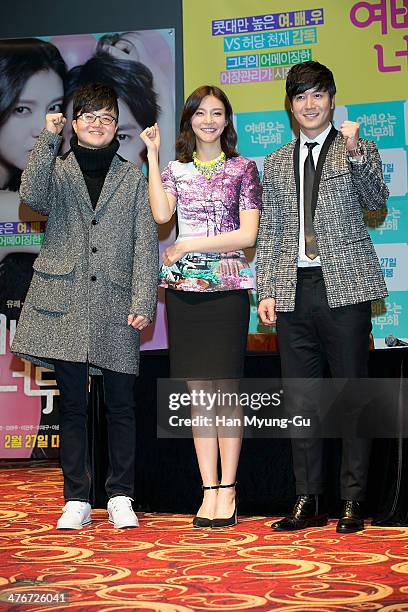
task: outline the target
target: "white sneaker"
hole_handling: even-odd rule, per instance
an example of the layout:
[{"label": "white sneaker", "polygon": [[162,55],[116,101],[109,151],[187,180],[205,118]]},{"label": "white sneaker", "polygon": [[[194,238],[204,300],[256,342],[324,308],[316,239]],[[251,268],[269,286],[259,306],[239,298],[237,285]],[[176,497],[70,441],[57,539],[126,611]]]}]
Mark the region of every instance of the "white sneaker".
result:
[{"label": "white sneaker", "polygon": [[123,528],[138,527],[139,523],[137,517],[132,508],[131,499],[130,497],[120,495],[122,496],[115,496],[109,500],[107,508],[109,516],[109,521],[113,524],[115,528]]},{"label": "white sneaker", "polygon": [[82,527],[91,523],[91,507],[88,502],[74,501],[68,501],[63,508],[63,513],[57,523],[57,529],[81,529]]}]

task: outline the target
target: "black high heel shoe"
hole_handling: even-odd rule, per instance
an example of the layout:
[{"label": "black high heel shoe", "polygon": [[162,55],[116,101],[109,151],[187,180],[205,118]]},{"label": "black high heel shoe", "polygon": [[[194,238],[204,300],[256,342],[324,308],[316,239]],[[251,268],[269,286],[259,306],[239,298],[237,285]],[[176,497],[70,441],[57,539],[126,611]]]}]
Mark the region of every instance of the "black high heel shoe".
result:
[{"label": "black high heel shoe", "polygon": [[[211,521],[211,528],[219,528],[235,526],[238,522],[237,517],[237,499],[236,497],[234,511],[231,517],[225,518],[216,518]],[[228,485],[224,485],[220,484],[218,488],[232,488],[236,486],[237,482]]]},{"label": "black high heel shoe", "polygon": [[[211,527],[212,525],[212,519],[210,519],[206,517],[201,517],[196,515],[193,520],[193,526],[198,528],[202,528]],[[206,486],[203,485],[202,488],[203,491],[215,489],[218,490],[218,489],[220,485]]]}]

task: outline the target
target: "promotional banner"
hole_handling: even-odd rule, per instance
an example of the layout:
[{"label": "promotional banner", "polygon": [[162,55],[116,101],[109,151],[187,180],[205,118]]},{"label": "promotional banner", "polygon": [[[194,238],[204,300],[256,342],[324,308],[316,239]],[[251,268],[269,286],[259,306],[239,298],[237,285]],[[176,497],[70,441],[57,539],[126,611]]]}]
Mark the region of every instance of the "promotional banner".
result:
[{"label": "promotional banner", "polygon": [[[120,143],[119,154],[141,167],[144,172],[145,149],[139,135],[141,131],[158,121],[162,135],[161,167],[174,157],[175,127],[175,85],[174,29],[91,34],[0,40],[0,282],[1,290],[0,313],[0,457],[52,457],[58,452],[59,438],[56,397],[58,393],[53,373],[12,356],[9,350],[32,275],[32,266],[43,241],[47,219],[20,202],[18,192],[22,172],[26,166],[29,153],[45,124],[45,113],[62,112],[68,118],[60,153],[66,152],[70,147],[73,93],[79,84],[91,81],[104,83],[114,88],[118,96],[119,118],[117,137]],[[163,301],[159,305],[156,323],[142,335],[142,349],[159,349],[167,346]],[[164,228],[161,245],[163,249],[174,240],[174,229]]]},{"label": "promotional banner", "polygon": [[[388,209],[367,213],[366,221],[377,252],[389,291],[389,297],[372,305],[374,345],[382,349],[396,338],[408,340],[408,232],[407,191],[408,105],[406,100],[408,53],[408,5],[406,0],[353,1],[307,0],[276,1],[272,3],[266,0],[209,0],[200,7],[200,19],[194,4],[187,0],[183,3],[185,96],[202,84],[213,84],[222,88],[228,96],[234,109],[239,153],[255,160],[261,174],[264,157],[295,137],[285,93],[285,78],[291,65],[308,60],[320,61],[332,70],[337,85],[336,106],[333,120],[336,128],[346,119],[359,122],[361,137],[373,140],[378,146],[383,164],[384,177],[390,191]],[[276,346],[274,332],[262,325],[257,316],[256,296],[253,294],[248,348],[255,350],[273,350]]]}]

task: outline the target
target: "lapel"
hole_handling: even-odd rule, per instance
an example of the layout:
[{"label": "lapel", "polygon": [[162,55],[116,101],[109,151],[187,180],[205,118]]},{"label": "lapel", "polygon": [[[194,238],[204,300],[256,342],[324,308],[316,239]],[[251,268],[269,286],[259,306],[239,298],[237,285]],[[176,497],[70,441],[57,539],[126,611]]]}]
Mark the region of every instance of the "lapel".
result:
[{"label": "lapel", "polygon": [[104,184],[100,196],[96,205],[95,212],[99,212],[109,201],[115,193],[124,177],[130,169],[130,164],[122,161],[118,155],[115,155],[112,162],[105,179]]},{"label": "lapel", "polygon": [[[287,204],[291,208],[296,205],[296,200],[299,189],[299,147],[296,141],[292,141],[284,157],[283,156],[279,170],[280,179],[283,183],[284,186]],[[286,180],[288,176],[290,180]],[[297,158],[297,164],[295,163]]]},{"label": "lapel", "polygon": [[63,167],[69,181],[69,186],[73,188],[77,196],[78,201],[85,204],[93,213],[92,205],[83,175],[75,156],[71,150],[65,159]]},{"label": "lapel", "polygon": [[112,162],[105,179],[103,187],[94,211],[91,202],[86,184],[81,170],[72,150],[65,159],[64,169],[70,180],[69,184],[71,185],[76,193],[79,202],[86,205],[93,214],[100,211],[109,201],[114,194],[124,176],[129,170],[130,164],[122,162],[118,155],[115,155]]},{"label": "lapel", "polygon": [[[314,179],[312,198],[312,213],[313,219],[316,208],[320,182],[324,165],[330,146],[336,137],[337,132],[333,125],[324,142],[321,150],[319,156]],[[295,177],[298,210],[299,210],[300,194],[300,183],[299,162],[300,140],[299,136],[294,147],[293,161]]]},{"label": "lapel", "polygon": [[320,152],[316,169],[313,186],[312,197],[312,218],[314,218],[316,208],[319,189],[320,182],[323,168],[330,146],[336,137],[338,132],[333,125],[324,142]]},{"label": "lapel", "polygon": [[299,162],[300,140],[299,136],[296,141],[293,153],[293,165],[295,177],[296,190],[297,198],[297,207],[299,213],[300,199],[300,181]]}]

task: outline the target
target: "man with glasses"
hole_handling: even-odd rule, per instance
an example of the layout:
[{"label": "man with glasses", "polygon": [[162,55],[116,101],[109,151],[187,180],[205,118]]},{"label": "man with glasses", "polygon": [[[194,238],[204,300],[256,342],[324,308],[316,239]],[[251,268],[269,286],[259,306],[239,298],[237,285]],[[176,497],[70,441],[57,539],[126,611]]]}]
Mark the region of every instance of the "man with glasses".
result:
[{"label": "man with glasses", "polygon": [[57,524],[57,529],[79,529],[91,522],[90,490],[91,484],[87,443],[87,395],[89,371],[96,368],[103,373],[108,435],[109,468],[106,482],[109,520],[118,528],[138,526],[137,518],[132,508],[134,482],[135,442],[134,387],[139,364],[139,333],[153,321],[157,300],[158,255],[157,230],[150,211],[145,178],[136,166],[117,155],[119,144],[115,137],[118,118],[118,105],[115,91],[98,83],[81,86],[74,95],[71,149],[61,157],[57,156],[66,120],[61,113],[47,114],[45,128],[39,136],[23,174],[20,194],[23,201],[36,210],[48,215],[46,234],[40,253],[34,264],[34,275],[21,315],[12,347],[13,352],[35,363],[54,369],[60,392],[60,458],[64,476],[65,509]]}]

